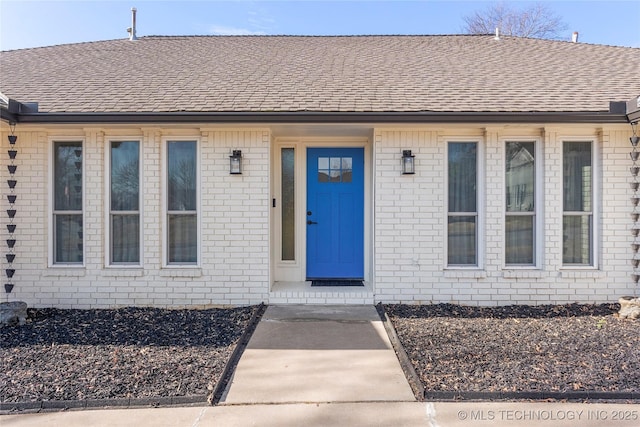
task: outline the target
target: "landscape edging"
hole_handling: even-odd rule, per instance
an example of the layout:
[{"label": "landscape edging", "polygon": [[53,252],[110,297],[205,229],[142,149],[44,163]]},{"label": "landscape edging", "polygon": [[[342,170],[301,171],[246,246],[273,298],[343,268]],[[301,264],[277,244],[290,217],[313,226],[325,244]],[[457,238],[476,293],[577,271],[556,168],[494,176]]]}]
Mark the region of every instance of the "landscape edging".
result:
[{"label": "landscape edging", "polygon": [[241,356],[267,307],[264,303],[261,303],[254,312],[248,324],[233,351],[226,365],[220,378],[212,392],[207,398],[207,402],[214,407],[219,402],[237,365]]},{"label": "landscape edging", "polygon": [[399,360],[402,369],[415,396],[418,401],[424,401],[425,390],[419,377],[400,341],[396,331],[391,321],[385,311],[382,303],[377,303],[376,309],[382,321],[384,327],[391,342],[393,348]]}]

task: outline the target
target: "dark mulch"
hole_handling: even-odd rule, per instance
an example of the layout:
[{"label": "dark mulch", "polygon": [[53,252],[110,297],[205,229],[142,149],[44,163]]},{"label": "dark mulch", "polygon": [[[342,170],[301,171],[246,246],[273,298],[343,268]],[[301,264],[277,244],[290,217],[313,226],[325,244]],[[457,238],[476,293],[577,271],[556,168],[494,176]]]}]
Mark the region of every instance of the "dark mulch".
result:
[{"label": "dark mulch", "polygon": [[244,307],[235,309],[172,310],[145,308],[129,308],[102,310],[29,309],[28,323],[23,326],[1,327],[0,332],[0,402],[26,402],[50,400],[69,400],[190,396],[206,396],[217,383],[235,347],[257,307]]},{"label": "dark mulch", "polygon": [[616,304],[586,305],[515,306],[484,308],[440,304],[423,306],[384,305],[406,352],[427,391],[476,392],[640,392],[640,330],[638,321],[620,319],[614,315],[620,307]]}]

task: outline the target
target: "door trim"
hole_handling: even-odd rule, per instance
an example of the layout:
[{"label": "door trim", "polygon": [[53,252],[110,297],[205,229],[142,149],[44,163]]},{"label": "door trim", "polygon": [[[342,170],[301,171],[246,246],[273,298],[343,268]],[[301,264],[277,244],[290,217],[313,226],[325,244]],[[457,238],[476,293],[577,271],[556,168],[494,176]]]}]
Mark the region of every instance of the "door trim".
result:
[{"label": "door trim", "polygon": [[[371,138],[361,137],[280,137],[275,139],[272,145],[271,178],[271,197],[276,199],[276,208],[271,208],[271,254],[272,282],[302,282],[306,281],[306,200],[307,196],[306,181],[307,172],[306,163],[306,156],[307,148],[364,148],[364,280],[369,281],[372,276],[373,236],[372,230],[373,218],[372,153]],[[296,188],[295,192],[296,244],[294,261],[281,261],[281,230],[280,191],[281,179],[280,148],[295,148],[295,182]]]}]

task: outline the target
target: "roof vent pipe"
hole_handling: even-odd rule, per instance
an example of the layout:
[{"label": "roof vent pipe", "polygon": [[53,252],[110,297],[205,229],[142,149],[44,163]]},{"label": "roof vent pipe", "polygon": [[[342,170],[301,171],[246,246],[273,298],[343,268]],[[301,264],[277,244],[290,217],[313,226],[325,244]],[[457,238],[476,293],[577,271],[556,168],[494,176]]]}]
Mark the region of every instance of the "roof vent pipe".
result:
[{"label": "roof vent pipe", "polygon": [[126,30],[129,34],[129,40],[137,40],[136,31],[136,14],[137,10],[135,7],[131,9],[132,15],[132,25],[131,27]]},{"label": "roof vent pipe", "polygon": [[572,41],[573,43],[577,43],[578,42],[578,38],[579,34],[578,32],[573,32],[572,37]]},{"label": "roof vent pipe", "polygon": [[496,40],[500,40],[500,38],[499,27],[496,27],[495,31],[495,35],[494,39]]}]

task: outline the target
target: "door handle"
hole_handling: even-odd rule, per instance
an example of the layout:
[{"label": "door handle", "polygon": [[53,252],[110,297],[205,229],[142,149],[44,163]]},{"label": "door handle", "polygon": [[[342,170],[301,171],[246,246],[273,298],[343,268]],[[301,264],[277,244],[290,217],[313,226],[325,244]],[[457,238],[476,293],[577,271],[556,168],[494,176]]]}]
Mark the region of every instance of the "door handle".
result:
[{"label": "door handle", "polygon": [[310,225],[317,224],[317,222],[309,220],[308,219],[307,224]]}]

